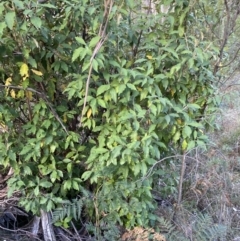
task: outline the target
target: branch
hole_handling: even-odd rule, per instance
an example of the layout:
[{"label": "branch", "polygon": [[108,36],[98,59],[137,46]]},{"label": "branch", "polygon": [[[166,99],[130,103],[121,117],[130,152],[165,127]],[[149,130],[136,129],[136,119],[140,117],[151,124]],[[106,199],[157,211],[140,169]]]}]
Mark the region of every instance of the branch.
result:
[{"label": "branch", "polygon": [[[167,159],[178,158],[183,158],[184,155],[171,155],[173,156],[168,156],[163,158],[158,161],[151,167],[146,175],[141,179],[142,181],[148,178],[148,176],[149,178],[153,170],[156,166],[164,161],[169,160]],[[195,158],[188,156],[188,158],[192,160],[196,160]],[[185,156],[187,156],[190,151],[191,151],[193,150],[189,150],[186,154],[185,152]]]},{"label": "branch", "polygon": [[[1,229],[9,232],[17,233],[21,232],[20,233],[24,233],[25,235],[24,234],[25,238],[27,234],[28,237],[30,237],[36,240],[42,241],[42,239],[40,239],[32,234],[32,233],[27,231],[20,228],[19,228],[15,230],[10,229],[6,228],[4,228],[4,227],[0,225],[0,231]],[[20,236],[22,234],[18,235]]]},{"label": "branch", "polygon": [[31,91],[31,92],[35,93],[41,97],[46,102],[50,109],[52,113],[57,120],[59,122],[63,129],[66,133],[68,136],[69,134],[66,128],[62,122],[60,118],[52,106],[52,105],[47,98],[45,94],[38,91],[34,89],[30,88],[24,88],[20,86],[8,85],[7,86],[2,84],[0,84],[0,87],[15,89]]},{"label": "branch", "polygon": [[100,39],[95,48],[91,57],[90,62],[90,66],[87,79],[85,93],[84,102],[82,111],[79,124],[78,126],[81,127],[82,123],[82,119],[85,111],[87,100],[90,82],[93,66],[93,60],[99,51],[106,40],[107,39],[106,30],[109,20],[109,16],[113,5],[113,1],[111,0],[104,0],[104,16],[105,22],[105,24],[103,19],[103,23],[100,26],[99,32],[98,34],[100,37]]},{"label": "branch", "polygon": [[230,14],[228,5],[227,0],[224,0],[224,4],[226,9],[227,18],[226,23],[224,27],[224,31],[222,41],[220,48],[219,58],[217,62],[214,67],[214,74],[216,74],[219,68],[219,63],[221,60],[223,56],[224,50],[224,48],[227,42],[229,36],[229,32],[228,28],[230,24]]},{"label": "branch", "polygon": [[223,56],[224,50],[225,47],[228,41],[228,39],[231,35],[233,33],[234,27],[235,29],[237,19],[240,13],[240,6],[238,6],[237,10],[234,16],[231,18],[232,13],[233,9],[230,9],[228,4],[228,0],[224,0],[224,5],[225,5],[227,20],[226,18],[226,23],[224,27],[224,31],[223,38],[220,48],[220,50],[219,59],[215,65],[214,69],[214,73],[216,73],[220,67],[222,68],[227,66],[233,62],[236,58],[239,51],[239,48],[238,50],[234,57],[232,61],[230,61],[227,65],[221,66],[219,66],[219,64]]},{"label": "branch", "polygon": [[207,15],[206,10],[204,4],[200,5],[202,4],[198,4],[199,8],[202,12],[204,16],[205,21],[207,25],[211,31],[211,32],[215,38],[220,39],[216,34],[214,31],[214,27],[212,27],[212,26],[208,21],[206,15]]},{"label": "branch", "polygon": [[182,198],[182,190],[183,180],[185,172],[186,166],[186,157],[185,152],[182,157],[182,161],[181,170],[179,183],[178,192],[178,198],[177,203],[178,207],[180,206]]},{"label": "branch", "polygon": [[236,52],[232,60],[226,64],[221,66],[217,66],[220,68],[223,68],[229,66],[233,61],[234,63],[234,61],[237,57],[240,50],[240,47],[239,47]]},{"label": "branch", "polygon": [[37,94],[41,96],[44,94],[40,92],[35,90],[36,89],[28,88],[24,88],[20,86],[8,85],[6,85],[0,84],[0,87],[9,88],[23,90],[27,90]]},{"label": "branch", "polygon": [[[135,58],[137,54],[138,50],[141,40],[143,32],[143,30],[141,30],[139,34],[139,36],[136,46],[135,44],[135,48],[133,48],[133,58]],[[151,4],[152,4],[151,0],[149,2],[147,14],[148,16],[151,12]]]},{"label": "branch", "polygon": [[78,239],[78,241],[82,241],[82,240],[73,222],[71,220],[71,224],[75,232]]}]

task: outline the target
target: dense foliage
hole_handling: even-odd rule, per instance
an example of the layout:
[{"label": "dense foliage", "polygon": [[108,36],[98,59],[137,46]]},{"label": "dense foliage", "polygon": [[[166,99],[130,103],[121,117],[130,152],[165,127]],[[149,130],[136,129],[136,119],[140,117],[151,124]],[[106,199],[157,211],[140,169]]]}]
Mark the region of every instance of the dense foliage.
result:
[{"label": "dense foliage", "polygon": [[[167,184],[164,191],[169,193],[177,180],[168,172],[166,164],[163,159],[176,152],[183,154],[196,146],[203,145],[206,140],[204,130],[210,123],[204,118],[213,112],[216,104],[214,96],[215,79],[211,68],[219,52],[197,27],[198,13],[195,9],[195,1],[179,0],[166,0],[161,3],[169,6],[168,14],[162,13],[160,3],[156,3],[154,7],[132,0],[101,1],[75,0],[48,1],[42,4],[28,0],[13,0],[0,2],[0,68],[1,73],[0,112],[1,129],[0,142],[0,164],[6,168],[13,167],[14,175],[9,182],[9,195],[19,189],[23,195],[20,204],[27,210],[37,213],[41,210],[50,211],[61,205],[66,200],[82,196],[89,197],[85,210],[88,220],[96,222],[111,220],[127,226],[146,225],[156,217],[152,215],[153,204],[151,191],[155,179],[162,180]],[[66,225],[68,218],[59,225]]]}]

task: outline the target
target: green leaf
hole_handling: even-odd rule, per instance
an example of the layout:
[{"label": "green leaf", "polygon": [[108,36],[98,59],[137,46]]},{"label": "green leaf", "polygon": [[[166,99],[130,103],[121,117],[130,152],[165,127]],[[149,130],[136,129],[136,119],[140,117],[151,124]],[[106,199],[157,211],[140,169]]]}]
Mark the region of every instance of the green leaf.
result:
[{"label": "green leaf", "polygon": [[59,178],[60,176],[62,179],[63,175],[63,172],[61,170],[57,170],[57,174]]},{"label": "green leaf", "polygon": [[15,161],[16,161],[16,153],[14,153],[11,149],[8,154],[8,155],[10,159],[10,160]]},{"label": "green leaf", "polygon": [[41,196],[40,201],[39,203],[43,205],[44,204],[48,201],[48,198],[42,197]]},{"label": "green leaf", "polygon": [[110,91],[110,95],[112,99],[112,101],[113,99],[116,104],[117,100],[117,95],[116,90],[112,88]]},{"label": "green leaf", "polygon": [[201,128],[204,126],[200,123],[198,122],[187,122],[187,125],[194,127]]},{"label": "green leaf", "polygon": [[110,89],[110,85],[101,85],[97,90],[97,96],[98,96]]},{"label": "green leaf", "polygon": [[105,153],[109,151],[107,148],[105,148],[99,147],[95,149],[95,151],[96,153],[101,154]]},{"label": "green leaf", "polygon": [[122,92],[126,89],[126,85],[124,84],[120,84],[122,85],[118,85],[116,88],[116,92],[120,95],[122,93],[124,93]]},{"label": "green leaf", "polygon": [[42,24],[42,22],[40,18],[38,17],[32,17],[31,16],[30,21],[37,29],[41,28]]},{"label": "green leaf", "polygon": [[85,172],[84,172],[81,178],[84,180],[82,181],[85,181],[89,179],[93,172],[91,171],[87,171]]},{"label": "green leaf", "polygon": [[128,82],[127,87],[130,88],[132,90],[136,90],[136,88],[133,84],[129,83]]},{"label": "green leaf", "polygon": [[89,44],[89,48],[95,47],[95,46],[99,41],[101,38],[100,36],[95,36],[97,37],[92,38]]},{"label": "green leaf", "polygon": [[188,144],[187,151],[192,149],[195,148],[195,141],[192,141],[188,142]]},{"label": "green leaf", "polygon": [[52,144],[51,146],[50,144],[50,152],[53,153],[54,153],[57,147],[57,145],[56,144]]},{"label": "green leaf", "polygon": [[73,62],[80,56],[84,49],[82,47],[78,47],[80,48],[75,49],[73,53],[72,59],[72,63]]},{"label": "green leaf", "polygon": [[97,99],[97,101],[98,105],[99,105],[104,108],[106,108],[106,104],[104,100],[100,99]]},{"label": "green leaf", "polygon": [[35,59],[34,59],[30,56],[29,55],[28,62],[33,68],[37,68],[37,64]]},{"label": "green leaf", "polygon": [[[49,119],[45,120],[44,120],[42,124],[42,127],[45,127],[46,129],[50,129],[49,128],[52,123]],[[43,130],[42,129],[42,131],[43,131]]]},{"label": "green leaf", "polygon": [[184,126],[183,131],[182,129],[182,134],[184,139],[191,136],[192,130],[189,126]]},{"label": "green leaf", "polygon": [[68,163],[67,165],[67,169],[68,173],[72,173],[72,163]]},{"label": "green leaf", "polygon": [[49,3],[44,3],[46,4],[41,4],[41,7],[52,8],[53,9],[57,9],[57,7]]},{"label": "green leaf", "polygon": [[134,172],[134,176],[136,176],[140,173],[141,169],[141,164],[140,163],[136,163],[138,164],[134,165],[133,172]]},{"label": "green leaf", "polygon": [[53,210],[55,206],[52,200],[49,199],[46,207],[46,211],[48,212],[52,210],[52,208]]},{"label": "green leaf", "polygon": [[73,180],[72,183],[73,190],[74,189],[76,190],[79,191],[79,186],[78,182],[77,182]]},{"label": "green leaf", "polygon": [[[64,163],[68,163],[72,162],[72,160],[67,158],[66,157],[63,161]],[[74,155],[74,152],[73,153]]]},{"label": "green leaf", "polygon": [[88,69],[91,63],[89,62],[84,62],[82,69],[82,73],[83,72]]},{"label": "green leaf", "polygon": [[178,59],[179,58],[177,53],[176,52],[173,48],[165,47],[163,47],[162,50],[164,50],[170,53],[176,58]]},{"label": "green leaf", "polygon": [[10,12],[6,13],[5,17],[5,21],[9,29],[12,30],[13,28],[14,23],[15,19],[16,15],[15,17],[15,12],[11,11],[13,12]]},{"label": "green leaf", "polygon": [[20,155],[24,155],[31,151],[32,149],[32,147],[30,146],[25,146],[21,151],[19,154]]},{"label": "green leaf", "polygon": [[145,162],[142,162],[141,165],[141,172],[143,176],[146,175],[148,169],[147,166]]},{"label": "green leaf", "polygon": [[111,158],[113,159],[117,157],[120,156],[122,148],[122,146],[120,145],[116,147],[114,147],[113,151],[112,149]]},{"label": "green leaf", "polygon": [[18,0],[14,0],[13,3],[14,1],[15,6],[18,6],[16,7],[22,10],[25,9],[23,2]]},{"label": "green leaf", "polygon": [[179,140],[181,135],[180,131],[178,131],[174,134],[173,139],[174,144],[175,143]]},{"label": "green leaf", "polygon": [[63,187],[65,190],[70,190],[72,187],[72,182],[69,178],[69,180],[65,181]]},{"label": "green leaf", "polygon": [[172,75],[176,72],[180,70],[182,66],[182,63],[178,63],[178,64],[172,67],[170,71],[171,76]]},{"label": "green leaf", "polygon": [[183,26],[179,26],[178,28],[179,36],[182,37],[184,35],[185,31],[184,27]]},{"label": "green leaf", "polygon": [[1,36],[2,35],[4,30],[7,26],[5,23],[6,22],[0,22],[0,38]]},{"label": "green leaf", "polygon": [[61,65],[61,69],[63,69],[67,74],[68,72],[68,65],[66,63],[62,62]]},{"label": "green leaf", "polygon": [[39,185],[42,187],[47,188],[51,187],[54,185],[50,182],[46,181],[41,181]]},{"label": "green leaf", "polygon": [[75,37],[76,41],[81,44],[86,45],[85,41],[80,37]]},{"label": "green leaf", "polygon": [[151,104],[152,105],[148,108],[150,109],[152,114],[156,116],[157,114],[157,107],[155,105]]},{"label": "green leaf", "polygon": [[97,72],[98,72],[98,63],[94,58],[92,62],[93,69]]},{"label": "green leaf", "polygon": [[53,184],[59,177],[58,174],[58,172],[54,170],[54,172],[53,170],[50,176],[50,179]]},{"label": "green leaf", "polygon": [[39,195],[39,186],[36,186],[34,190],[34,195],[37,196]]},{"label": "green leaf", "polygon": [[29,166],[25,166],[23,171],[25,175],[32,175],[32,171],[30,167]]},{"label": "green leaf", "polygon": [[193,109],[194,110],[202,108],[197,104],[193,104],[195,103],[191,104],[188,104],[188,108]]}]

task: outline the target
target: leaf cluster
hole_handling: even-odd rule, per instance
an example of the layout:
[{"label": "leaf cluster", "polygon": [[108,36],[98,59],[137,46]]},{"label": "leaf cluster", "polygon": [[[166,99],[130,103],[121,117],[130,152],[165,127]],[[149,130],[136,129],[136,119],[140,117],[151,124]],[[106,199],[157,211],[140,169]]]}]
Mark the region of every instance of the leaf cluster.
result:
[{"label": "leaf cluster", "polygon": [[[0,165],[14,167],[14,177],[9,180],[9,196],[16,190],[21,190],[24,196],[20,203],[28,210],[37,213],[42,209],[48,211],[55,209],[63,200],[75,198],[82,189],[88,189],[96,200],[87,208],[90,218],[96,222],[109,219],[129,227],[137,225],[148,225],[153,209],[151,190],[153,183],[153,178],[144,179],[150,167],[175,150],[183,153],[206,142],[205,130],[209,125],[204,116],[214,113],[217,102],[214,96],[215,79],[211,69],[212,59],[217,53],[216,48],[205,39],[200,42],[192,29],[197,19],[191,17],[192,7],[184,0],[163,2],[169,5],[169,11],[167,15],[162,12],[160,6],[156,2],[156,14],[150,14],[149,7],[133,1],[114,1],[109,7],[98,1],[52,1],[42,4],[27,0],[14,0],[10,3],[6,1],[0,3],[1,70],[0,121],[6,130],[0,137]],[[61,217],[65,225],[81,208],[67,208],[69,216],[65,218],[66,212]],[[165,169],[159,165],[156,171]]]}]

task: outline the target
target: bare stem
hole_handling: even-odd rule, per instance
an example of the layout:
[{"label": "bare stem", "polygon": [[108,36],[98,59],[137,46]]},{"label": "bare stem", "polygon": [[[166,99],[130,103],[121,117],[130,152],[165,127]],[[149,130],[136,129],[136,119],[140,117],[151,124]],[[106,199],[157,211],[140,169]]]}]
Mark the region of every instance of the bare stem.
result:
[{"label": "bare stem", "polygon": [[178,192],[178,197],[177,206],[179,207],[181,203],[182,199],[182,188],[183,180],[185,172],[186,164],[186,156],[185,151],[182,157],[182,161],[181,170],[179,183]]}]

